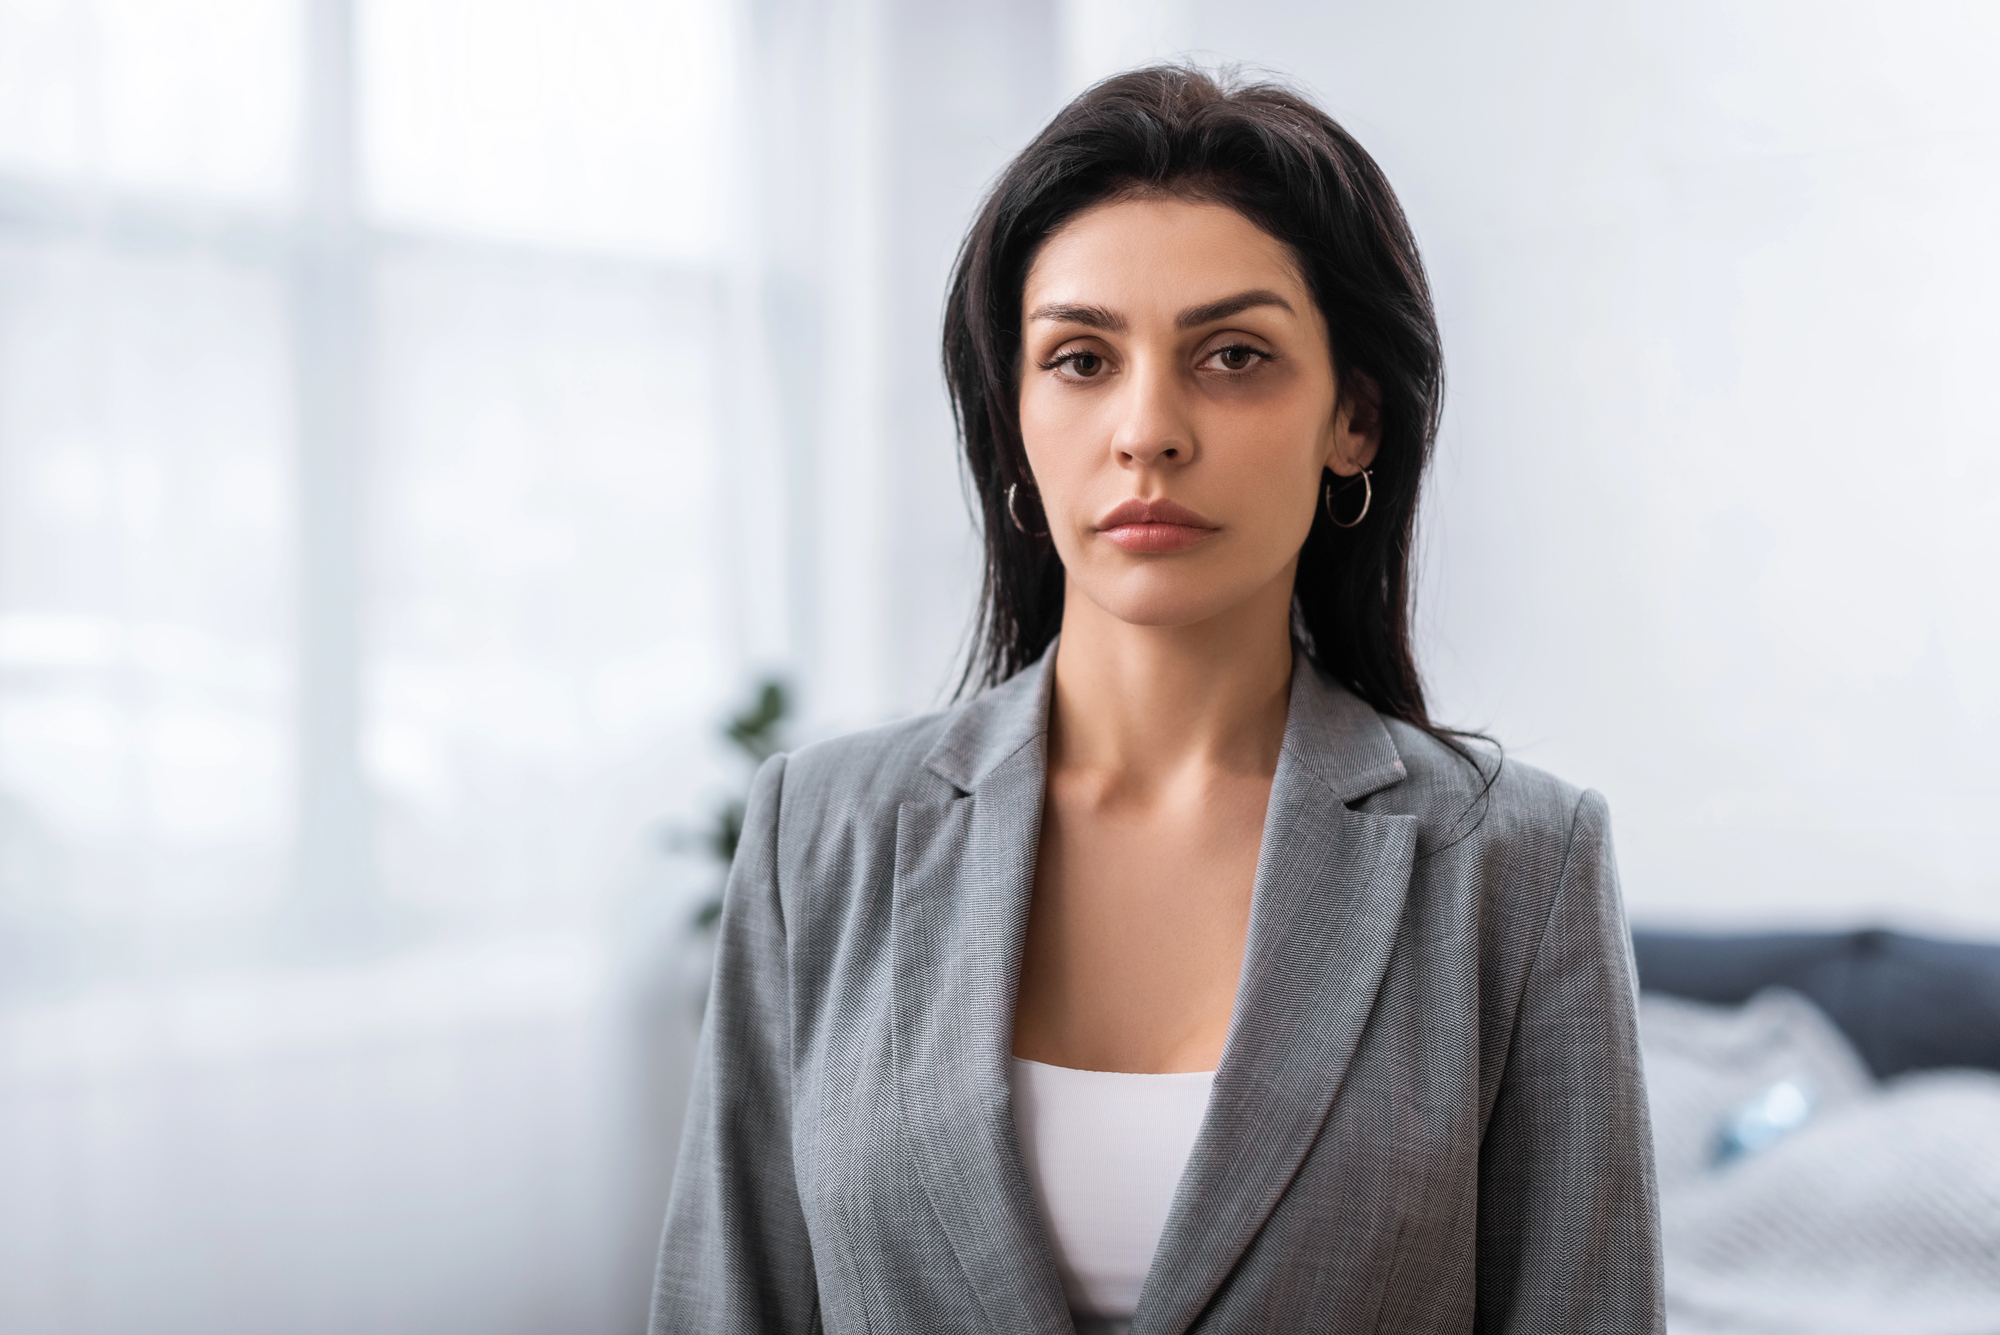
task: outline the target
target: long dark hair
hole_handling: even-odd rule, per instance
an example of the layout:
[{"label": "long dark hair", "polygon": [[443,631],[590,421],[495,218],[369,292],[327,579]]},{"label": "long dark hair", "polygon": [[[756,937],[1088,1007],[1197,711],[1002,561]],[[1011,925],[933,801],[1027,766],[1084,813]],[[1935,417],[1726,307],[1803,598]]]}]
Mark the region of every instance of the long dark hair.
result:
[{"label": "long dark hair", "polygon": [[[1231,84],[1191,68],[1160,66],[1119,75],[1096,85],[1071,102],[1011,164],[990,193],[958,255],[943,327],[945,370],[983,522],[986,561],[980,611],[960,689],[996,684],[1040,657],[1060,628],[1064,573],[1051,540],[1022,531],[1008,516],[1007,488],[1019,485],[1017,503],[1029,529],[1043,528],[1018,424],[1022,294],[1029,268],[1043,241],[1081,210],[1123,194],[1165,194],[1228,205],[1292,249],[1329,328],[1334,368],[1346,393],[1357,371],[1379,388],[1381,433],[1366,520],[1353,528],[1336,527],[1321,506],[1303,546],[1294,585],[1293,632],[1313,661],[1379,711],[1433,732],[1412,648],[1413,536],[1420,486],[1437,428],[1444,386],[1440,341],[1425,273],[1407,220],[1380,167],[1344,129],[1295,91],[1269,83]],[[1352,491],[1340,495],[1344,515],[1361,501]]]}]

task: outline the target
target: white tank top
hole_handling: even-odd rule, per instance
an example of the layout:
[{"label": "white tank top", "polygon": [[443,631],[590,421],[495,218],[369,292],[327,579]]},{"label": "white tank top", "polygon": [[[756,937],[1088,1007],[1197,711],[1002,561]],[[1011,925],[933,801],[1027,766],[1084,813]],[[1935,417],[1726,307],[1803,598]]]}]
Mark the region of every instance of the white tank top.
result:
[{"label": "white tank top", "polygon": [[1014,1058],[1011,1067],[1014,1119],[1028,1174],[1050,1238],[1068,1303],[1076,1315],[1124,1321],[1131,1317],[1206,1109],[1215,1073],[1136,1074],[1083,1071]]}]

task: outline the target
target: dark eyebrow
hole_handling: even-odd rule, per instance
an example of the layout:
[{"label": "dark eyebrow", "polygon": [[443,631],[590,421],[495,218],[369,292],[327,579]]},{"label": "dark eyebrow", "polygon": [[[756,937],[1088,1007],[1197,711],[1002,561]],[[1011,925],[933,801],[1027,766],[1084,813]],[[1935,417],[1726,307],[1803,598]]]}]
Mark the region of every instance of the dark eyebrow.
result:
[{"label": "dark eyebrow", "polygon": [[1289,302],[1272,290],[1258,289],[1243,292],[1230,297],[1184,310],[1176,319],[1176,328],[1185,330],[1228,318],[1249,309],[1262,306],[1276,306],[1290,313],[1296,314]]},{"label": "dark eyebrow", "polygon": [[1122,332],[1127,328],[1124,318],[1103,307],[1084,304],[1067,304],[1059,303],[1041,306],[1029,314],[1029,322],[1046,321],[1073,323],[1108,332]]}]

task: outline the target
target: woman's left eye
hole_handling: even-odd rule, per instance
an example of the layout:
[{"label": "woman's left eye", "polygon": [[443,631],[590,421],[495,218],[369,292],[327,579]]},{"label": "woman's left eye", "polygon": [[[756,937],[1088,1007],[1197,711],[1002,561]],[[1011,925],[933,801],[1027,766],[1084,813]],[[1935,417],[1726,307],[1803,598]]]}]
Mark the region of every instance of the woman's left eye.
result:
[{"label": "woman's left eye", "polygon": [[1209,360],[1220,364],[1223,369],[1230,371],[1242,371],[1248,369],[1264,358],[1265,354],[1257,349],[1244,345],[1233,345],[1216,350],[1210,354]]}]

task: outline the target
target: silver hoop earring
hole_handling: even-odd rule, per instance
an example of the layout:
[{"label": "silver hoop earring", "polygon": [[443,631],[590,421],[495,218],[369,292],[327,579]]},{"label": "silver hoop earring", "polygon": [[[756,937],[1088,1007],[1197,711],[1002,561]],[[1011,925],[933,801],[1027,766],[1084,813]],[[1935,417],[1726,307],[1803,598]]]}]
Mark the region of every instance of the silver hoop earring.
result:
[{"label": "silver hoop earring", "polygon": [[1331,483],[1327,484],[1324,490],[1324,505],[1329,521],[1337,527],[1347,529],[1357,527],[1365,518],[1372,503],[1372,491],[1371,470],[1364,468],[1360,474],[1364,487],[1364,499],[1362,507],[1353,520],[1344,523],[1338,520],[1333,511],[1333,488]]},{"label": "silver hoop earring", "polygon": [[1020,520],[1016,507],[1016,496],[1019,484],[1010,484],[1006,491],[1006,507],[1010,518],[1016,528],[1025,535],[1036,538],[1048,536],[1046,531],[1037,532],[1028,529]]}]

